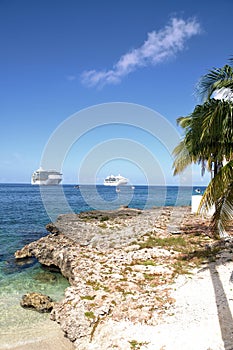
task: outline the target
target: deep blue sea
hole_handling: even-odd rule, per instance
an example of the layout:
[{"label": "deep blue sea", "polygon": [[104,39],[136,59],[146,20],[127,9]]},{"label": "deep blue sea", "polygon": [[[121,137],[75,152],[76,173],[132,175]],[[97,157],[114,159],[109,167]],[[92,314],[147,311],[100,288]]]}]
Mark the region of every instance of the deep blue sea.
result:
[{"label": "deep blue sea", "polygon": [[56,300],[61,299],[68,283],[59,273],[54,273],[50,282],[46,282],[40,277],[47,273],[33,258],[23,265],[16,262],[14,258],[14,252],[30,242],[38,239],[46,234],[45,225],[62,213],[73,212],[77,213],[93,209],[115,209],[123,205],[127,205],[133,208],[147,209],[156,206],[171,206],[190,205],[191,196],[194,189],[187,187],[180,188],[176,187],[140,186],[131,187],[127,186],[121,188],[120,192],[116,192],[115,187],[106,187],[101,185],[93,186],[81,186],[77,188],[73,185],[42,187],[25,184],[0,184],[0,331],[0,344],[1,342],[1,334],[6,335],[14,329],[20,329],[37,322],[47,316],[22,309],[19,304],[22,295],[28,292],[35,291],[47,294]]}]

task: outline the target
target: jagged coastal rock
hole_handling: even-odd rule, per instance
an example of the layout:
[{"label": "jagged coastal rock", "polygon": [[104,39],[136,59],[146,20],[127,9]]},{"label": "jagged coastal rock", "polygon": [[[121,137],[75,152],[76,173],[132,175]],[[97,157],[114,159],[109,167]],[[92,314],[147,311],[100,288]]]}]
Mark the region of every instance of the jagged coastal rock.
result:
[{"label": "jagged coastal rock", "polygon": [[[158,324],[162,317],[173,313],[172,306],[175,300],[170,296],[171,284],[177,275],[177,262],[182,252],[158,245],[159,239],[169,237],[182,231],[182,227],[186,227],[190,221],[190,208],[186,207],[177,208],[165,207],[146,211],[124,208],[111,212],[93,212],[77,214],[67,214],[59,216],[56,222],[46,225],[51,234],[27,245],[14,254],[17,259],[36,257],[41,264],[59,268],[61,272],[69,281],[70,287],[66,289],[64,300],[54,305],[51,314],[51,319],[59,323],[66,336],[72,341],[78,350],[101,349],[113,349],[130,350],[133,335],[130,330],[133,325],[146,325],[151,327]],[[198,221],[200,231],[207,232],[206,226],[200,227],[200,217]],[[203,248],[211,239],[207,236],[203,241]],[[128,329],[128,338],[123,340],[122,335]],[[192,220],[197,222],[197,218],[193,216]]]},{"label": "jagged coastal rock", "polygon": [[51,312],[55,304],[51,298],[47,296],[40,293],[31,292],[24,295],[21,300],[20,305],[25,308],[30,308],[42,313],[47,312]]}]

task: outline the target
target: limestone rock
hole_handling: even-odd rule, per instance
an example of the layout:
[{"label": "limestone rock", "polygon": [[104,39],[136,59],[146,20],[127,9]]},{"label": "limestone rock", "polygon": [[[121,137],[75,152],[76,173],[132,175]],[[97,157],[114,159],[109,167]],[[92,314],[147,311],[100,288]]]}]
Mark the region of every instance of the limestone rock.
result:
[{"label": "limestone rock", "polygon": [[[174,301],[170,296],[170,285],[174,277],[174,261],[180,256],[179,252],[153,245],[146,247],[144,243],[150,236],[158,238],[171,237],[166,227],[172,210],[177,210],[179,219],[190,209],[184,208],[159,208],[142,212],[127,208],[123,208],[118,211],[101,213],[97,211],[78,214],[66,214],[59,216],[56,222],[47,226],[48,230],[53,233],[27,245],[22,250],[15,253],[16,258],[36,257],[41,264],[54,268],[57,267],[68,280],[71,286],[66,289],[64,298],[61,302],[54,304],[49,297],[45,308],[45,299],[38,294],[30,293],[24,296],[21,305],[25,307],[32,307],[41,312],[52,309],[51,319],[59,323],[66,336],[74,343],[76,348],[80,350],[101,349],[110,349],[115,348],[127,350],[131,347],[127,339],[120,345],[122,341],[120,333],[110,328],[109,323],[117,324],[125,320],[133,324],[145,324],[154,326]],[[100,347],[99,330],[106,328],[107,330],[108,340],[104,336]],[[114,336],[111,344],[107,347],[107,341]],[[96,347],[91,348],[96,343]]]},{"label": "limestone rock", "polygon": [[54,234],[58,234],[59,233],[59,229],[52,223],[48,223],[46,226],[46,230],[49,232],[53,233]]},{"label": "limestone rock", "polygon": [[31,257],[32,255],[29,250],[29,248],[27,244],[25,247],[20,250],[17,250],[15,253],[15,258],[18,259],[25,259]]},{"label": "limestone rock", "polygon": [[28,293],[23,296],[21,301],[20,304],[22,307],[27,308],[33,309],[37,311],[42,313],[49,312],[53,309],[55,303],[53,301],[49,296],[44,295],[40,293],[32,292],[33,293]]}]

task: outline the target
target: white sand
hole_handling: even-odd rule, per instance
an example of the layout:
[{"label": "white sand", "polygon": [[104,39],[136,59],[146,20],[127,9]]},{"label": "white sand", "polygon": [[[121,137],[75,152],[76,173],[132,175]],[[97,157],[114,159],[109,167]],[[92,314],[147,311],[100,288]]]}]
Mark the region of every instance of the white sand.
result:
[{"label": "white sand", "polygon": [[[227,259],[220,260],[218,263],[210,263],[204,271],[199,270],[192,277],[184,276],[180,276],[175,284],[172,294],[176,301],[174,307],[168,311],[168,315],[157,326],[141,325],[135,325],[126,321],[118,323],[109,320],[106,325],[100,326],[92,343],[84,350],[104,350],[117,348],[123,350],[130,349],[129,342],[134,339],[140,344],[140,350],[233,350],[233,284],[228,281],[233,270],[233,262],[225,262],[233,257],[228,253]],[[109,338],[108,342],[105,341]]]},{"label": "white sand", "polygon": [[30,328],[23,330],[21,328],[20,332],[14,332],[11,328],[11,334],[0,334],[0,338],[1,340],[0,345],[0,349],[3,350],[11,349],[12,350],[73,350],[74,348],[73,344],[66,338],[65,338],[63,333],[58,324],[48,319],[43,321],[43,323],[38,323],[37,328]]}]

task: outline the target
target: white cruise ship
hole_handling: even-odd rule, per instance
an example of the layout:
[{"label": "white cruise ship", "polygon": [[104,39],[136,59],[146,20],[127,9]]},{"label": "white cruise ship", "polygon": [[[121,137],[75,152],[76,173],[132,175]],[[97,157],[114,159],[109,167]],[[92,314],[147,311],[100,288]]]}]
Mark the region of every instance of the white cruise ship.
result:
[{"label": "white cruise ship", "polygon": [[34,185],[58,185],[61,183],[62,179],[62,174],[59,172],[55,170],[45,170],[40,167],[39,169],[33,172],[31,179],[31,184]]},{"label": "white cruise ship", "polygon": [[128,179],[124,177],[119,174],[118,176],[111,175],[105,178],[104,183],[105,186],[117,186],[126,185],[128,183]]}]

